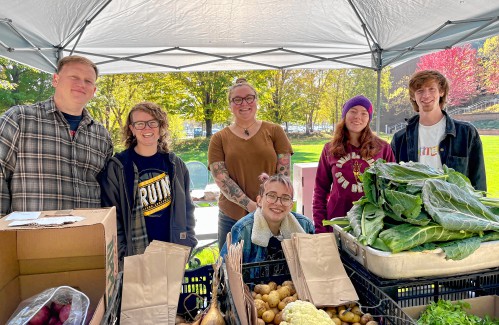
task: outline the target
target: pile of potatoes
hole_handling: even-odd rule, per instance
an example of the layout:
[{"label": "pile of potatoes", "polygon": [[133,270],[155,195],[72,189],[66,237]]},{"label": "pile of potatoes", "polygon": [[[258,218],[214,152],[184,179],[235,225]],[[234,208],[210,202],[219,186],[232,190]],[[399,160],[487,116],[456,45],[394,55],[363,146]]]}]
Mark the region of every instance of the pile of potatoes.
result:
[{"label": "pile of potatoes", "polygon": [[355,303],[339,306],[335,307],[330,307],[322,308],[331,318],[335,325],[346,325],[350,324],[355,325],[378,325],[378,322],[374,320],[372,315],[368,313],[362,313],[361,308]]},{"label": "pile of potatoes", "polygon": [[259,284],[255,286],[252,294],[257,312],[258,316],[258,321],[257,325],[274,324],[280,324],[282,320],[282,311],[288,303],[295,301],[298,299],[295,288],[292,281],[284,281],[281,285],[277,285],[277,283],[272,281],[267,284]]},{"label": "pile of potatoes", "polygon": [[[272,281],[267,284],[259,284],[254,287],[252,294],[257,312],[258,316],[258,320],[257,325],[279,325],[282,320],[282,311],[288,303],[298,300],[298,297],[294,285],[292,281],[285,281],[280,285]],[[356,304],[323,308],[330,317],[335,325],[379,325],[369,313],[363,314],[360,309]]]}]

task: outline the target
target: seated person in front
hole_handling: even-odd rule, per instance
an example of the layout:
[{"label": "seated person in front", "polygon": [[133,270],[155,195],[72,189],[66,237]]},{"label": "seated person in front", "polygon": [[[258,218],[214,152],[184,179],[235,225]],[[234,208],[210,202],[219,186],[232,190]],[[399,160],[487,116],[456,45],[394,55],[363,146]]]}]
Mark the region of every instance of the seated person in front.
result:
[{"label": "seated person in front", "polygon": [[[242,240],[244,241],[242,252],[243,253],[242,262],[247,263],[269,260],[282,259],[284,256],[281,245],[282,239],[290,239],[292,233],[307,233],[312,234],[315,232],[313,223],[310,219],[300,214],[291,211],[293,204],[293,188],[289,177],[279,174],[271,176],[262,173],[259,178],[261,182],[260,191],[257,197],[257,208],[255,212],[250,213],[238,221],[231,229],[232,239],[232,244],[236,244]],[[220,254],[223,258],[227,253],[227,242],[222,248]]]}]

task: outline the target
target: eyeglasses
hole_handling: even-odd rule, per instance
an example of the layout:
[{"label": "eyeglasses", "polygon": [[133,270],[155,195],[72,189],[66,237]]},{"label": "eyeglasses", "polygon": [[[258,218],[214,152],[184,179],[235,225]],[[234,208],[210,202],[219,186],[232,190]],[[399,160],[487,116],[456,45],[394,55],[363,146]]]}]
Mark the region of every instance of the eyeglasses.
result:
[{"label": "eyeglasses", "polygon": [[277,203],[277,200],[280,199],[282,205],[288,207],[292,205],[293,204],[293,200],[291,196],[287,195],[284,195],[280,197],[275,194],[277,193],[271,192],[270,192],[266,194],[265,195],[267,203]]},{"label": "eyeglasses", "polygon": [[232,98],[232,102],[237,105],[241,105],[243,102],[243,100],[246,101],[247,104],[250,104],[254,102],[256,98],[256,96],[254,95],[249,95],[245,97],[236,97]]},{"label": "eyeglasses", "polygon": [[132,123],[132,125],[135,129],[140,130],[145,129],[146,125],[150,127],[151,128],[155,128],[159,127],[159,121],[155,120],[151,120],[147,121],[137,121]]}]

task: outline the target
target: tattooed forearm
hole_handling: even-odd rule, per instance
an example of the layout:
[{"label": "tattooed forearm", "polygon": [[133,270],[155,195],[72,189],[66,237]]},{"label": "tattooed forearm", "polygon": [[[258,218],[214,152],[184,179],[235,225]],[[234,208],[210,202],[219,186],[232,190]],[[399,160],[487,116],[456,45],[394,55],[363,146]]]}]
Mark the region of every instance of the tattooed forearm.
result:
[{"label": "tattooed forearm", "polygon": [[290,174],[291,154],[278,154],[277,156],[278,160],[277,162],[276,171],[277,173],[282,174],[289,177],[291,175]]},{"label": "tattooed forearm", "polygon": [[225,197],[232,202],[247,210],[248,205],[252,202],[241,189],[230,177],[226,168],[224,162],[216,162],[210,165],[210,169],[214,179],[220,190]]}]

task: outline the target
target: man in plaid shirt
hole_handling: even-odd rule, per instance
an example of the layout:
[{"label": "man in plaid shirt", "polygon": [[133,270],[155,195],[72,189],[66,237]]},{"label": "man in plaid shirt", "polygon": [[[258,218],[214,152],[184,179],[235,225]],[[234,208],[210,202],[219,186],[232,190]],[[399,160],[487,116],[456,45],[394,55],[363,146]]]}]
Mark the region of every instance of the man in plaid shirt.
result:
[{"label": "man in plaid shirt", "polygon": [[68,56],[59,61],[57,73],[54,74],[52,82],[55,91],[54,96],[43,102],[25,106],[14,106],[0,117],[0,217],[14,211],[30,211],[57,210],[79,208],[95,208],[101,206],[99,177],[113,151],[113,145],[109,134],[105,127],[92,118],[85,106],[95,94],[98,71],[96,65],[88,59],[78,56]]}]

